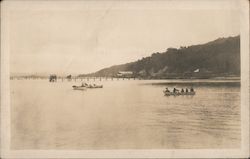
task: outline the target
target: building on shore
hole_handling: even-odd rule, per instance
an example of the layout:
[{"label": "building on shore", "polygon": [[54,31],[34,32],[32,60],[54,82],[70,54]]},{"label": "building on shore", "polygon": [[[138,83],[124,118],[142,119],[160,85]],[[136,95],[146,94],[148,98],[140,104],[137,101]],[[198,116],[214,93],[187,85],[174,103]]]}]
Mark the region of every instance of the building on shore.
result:
[{"label": "building on shore", "polygon": [[119,71],[117,75],[117,77],[128,78],[134,77],[133,76],[133,72],[131,71]]}]

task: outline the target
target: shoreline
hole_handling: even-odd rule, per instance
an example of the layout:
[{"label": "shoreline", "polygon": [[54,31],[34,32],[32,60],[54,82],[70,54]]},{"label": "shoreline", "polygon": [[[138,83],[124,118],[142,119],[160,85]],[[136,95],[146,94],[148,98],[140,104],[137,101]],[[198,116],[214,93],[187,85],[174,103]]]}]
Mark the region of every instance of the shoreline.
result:
[{"label": "shoreline", "polygon": [[[78,77],[74,78],[74,77],[70,80],[83,80],[81,79],[93,80],[91,79],[97,80],[101,79],[102,80],[109,80],[118,79],[125,80],[123,79],[130,80],[241,80],[241,77],[192,77],[188,78],[178,77],[158,78],[148,78],[130,77],[83,77],[85,78]],[[49,77],[16,77],[12,77],[14,76],[10,77],[10,80],[18,79],[19,80],[21,79],[26,80],[35,79],[33,80],[40,79],[49,79]],[[67,80],[67,78],[65,77],[58,77],[58,79],[62,79]]]}]

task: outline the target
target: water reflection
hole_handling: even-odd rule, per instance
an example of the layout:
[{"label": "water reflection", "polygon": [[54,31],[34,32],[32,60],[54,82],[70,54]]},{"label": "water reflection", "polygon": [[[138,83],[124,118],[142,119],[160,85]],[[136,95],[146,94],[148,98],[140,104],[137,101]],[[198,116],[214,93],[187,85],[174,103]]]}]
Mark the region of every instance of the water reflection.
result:
[{"label": "water reflection", "polygon": [[[152,149],[197,148],[238,148],[240,145],[240,91],[239,82],[214,82],[204,81],[198,85],[190,81],[181,83],[174,81],[110,81],[101,81],[105,88],[82,91],[78,91],[72,90],[71,86],[77,83],[71,82],[59,82],[51,84],[46,81],[28,81],[11,81],[11,102],[12,100],[11,111],[12,128],[11,135],[11,145],[13,149],[31,148],[42,149]],[[166,86],[171,88],[175,87],[179,88],[191,86],[195,86],[196,95],[192,96],[164,96],[163,91]]]}]

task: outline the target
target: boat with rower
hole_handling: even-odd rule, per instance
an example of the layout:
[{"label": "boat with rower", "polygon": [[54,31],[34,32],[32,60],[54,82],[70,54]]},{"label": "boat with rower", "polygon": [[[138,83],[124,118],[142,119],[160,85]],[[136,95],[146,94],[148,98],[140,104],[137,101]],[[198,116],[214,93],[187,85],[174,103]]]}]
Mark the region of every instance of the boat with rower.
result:
[{"label": "boat with rower", "polygon": [[195,92],[192,86],[190,89],[190,91],[187,87],[184,91],[183,87],[180,92],[178,89],[174,88],[173,91],[171,91],[167,88],[162,92],[167,96],[172,96],[187,95],[195,95]]},{"label": "boat with rower", "polygon": [[173,96],[186,95],[195,95],[195,91],[191,92],[175,92],[163,91],[163,93],[167,96]]},{"label": "boat with rower", "polygon": [[97,85],[95,84],[91,85],[93,84],[82,83],[82,85],[78,86],[72,85],[74,86],[72,86],[74,90],[86,90],[88,88],[92,89],[97,88],[103,88],[103,85]]},{"label": "boat with rower", "polygon": [[86,90],[86,87],[82,86],[76,86],[74,85],[72,86],[74,90]]}]

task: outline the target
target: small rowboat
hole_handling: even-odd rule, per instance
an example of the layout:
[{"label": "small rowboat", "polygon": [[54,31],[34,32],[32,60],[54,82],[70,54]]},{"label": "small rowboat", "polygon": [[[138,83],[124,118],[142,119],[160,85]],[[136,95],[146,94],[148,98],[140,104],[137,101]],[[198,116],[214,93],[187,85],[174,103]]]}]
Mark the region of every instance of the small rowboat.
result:
[{"label": "small rowboat", "polygon": [[185,95],[195,95],[195,92],[174,92],[176,93],[172,92],[169,92],[163,91],[166,96],[172,96],[170,95],[174,96]]},{"label": "small rowboat", "polygon": [[80,86],[74,86],[76,85],[72,86],[74,90],[86,90],[86,87]]}]

